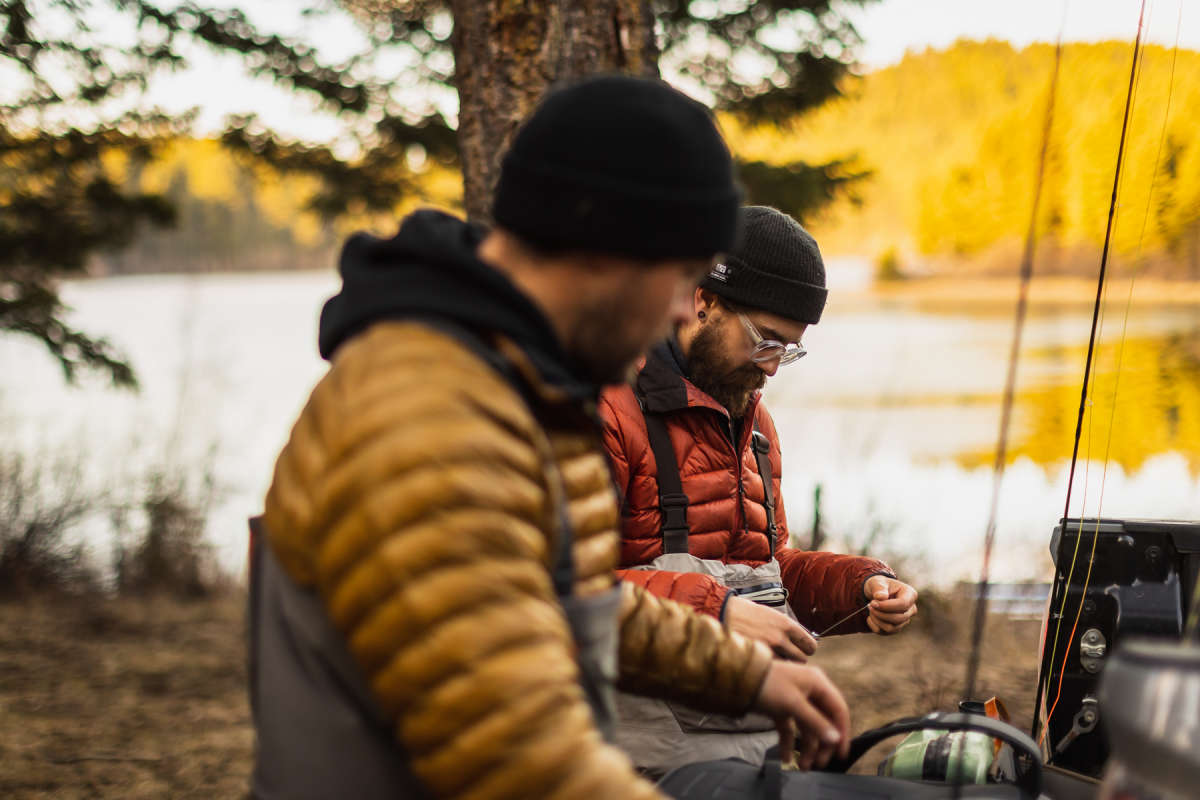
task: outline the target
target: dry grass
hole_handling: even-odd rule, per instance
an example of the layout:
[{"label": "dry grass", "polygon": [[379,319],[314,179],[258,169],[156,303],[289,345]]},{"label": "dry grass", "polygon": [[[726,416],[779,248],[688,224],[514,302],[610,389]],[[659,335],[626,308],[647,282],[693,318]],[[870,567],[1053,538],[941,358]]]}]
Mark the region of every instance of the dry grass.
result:
[{"label": "dry grass", "polygon": [[243,600],[235,595],[189,603],[157,598],[114,600],[38,600],[0,604],[0,796],[7,798],[233,798],[245,796],[254,742],[245,688]]},{"label": "dry grass", "polygon": [[[861,635],[834,637],[823,640],[814,663],[819,663],[844,692],[851,709],[853,730],[857,733],[902,717],[924,714],[934,710],[954,711],[965,690],[966,669],[971,637],[971,602],[955,595],[939,595],[926,592],[919,604],[922,611],[905,632],[893,637]],[[1013,620],[993,614],[986,625],[976,699],[1002,698],[1012,717],[1012,723],[1024,732],[1030,731],[1038,668],[1037,652],[1040,620]],[[874,773],[874,768],[896,742],[892,740],[864,757],[856,771]]]},{"label": "dry grass", "polygon": [[[245,798],[253,750],[253,736],[245,688],[244,599],[235,593],[192,602],[164,599],[43,599],[0,604],[0,798]],[[899,637],[850,636],[825,639],[816,659],[844,690],[852,708],[855,732],[904,716],[955,707],[962,690],[969,637],[965,603],[929,596],[923,599],[919,620]],[[991,619],[979,694],[1003,696],[1019,726],[1027,730],[1036,676],[1037,623]],[[879,756],[864,759],[864,769],[872,769]]]}]

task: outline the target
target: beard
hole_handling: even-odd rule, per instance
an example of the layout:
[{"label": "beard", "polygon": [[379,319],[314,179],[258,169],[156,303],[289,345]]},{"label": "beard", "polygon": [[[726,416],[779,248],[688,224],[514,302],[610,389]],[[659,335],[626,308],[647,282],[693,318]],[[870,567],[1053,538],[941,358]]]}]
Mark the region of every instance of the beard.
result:
[{"label": "beard", "polygon": [[590,303],[581,313],[575,329],[565,343],[565,348],[581,376],[598,386],[635,382],[638,372],[638,363],[650,346],[668,335],[670,325],[665,321],[653,327],[615,324],[624,318],[631,304],[626,296],[618,296],[605,301]]},{"label": "beard", "polygon": [[754,393],[765,385],[767,375],[753,362],[729,370],[722,356],[722,338],[715,328],[706,326],[701,328],[693,340],[688,357],[689,378],[693,384],[727,409],[733,418],[740,418],[746,413]]}]

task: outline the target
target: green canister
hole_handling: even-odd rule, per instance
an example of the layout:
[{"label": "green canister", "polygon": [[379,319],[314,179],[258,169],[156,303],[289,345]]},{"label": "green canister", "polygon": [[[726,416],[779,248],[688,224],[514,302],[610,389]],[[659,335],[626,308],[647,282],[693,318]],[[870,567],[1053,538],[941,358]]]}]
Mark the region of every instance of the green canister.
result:
[{"label": "green canister", "polygon": [[985,733],[970,731],[951,732],[937,729],[915,732],[904,738],[891,755],[878,768],[879,775],[906,779],[940,781],[969,784],[983,784],[987,782],[994,755],[994,740]]}]

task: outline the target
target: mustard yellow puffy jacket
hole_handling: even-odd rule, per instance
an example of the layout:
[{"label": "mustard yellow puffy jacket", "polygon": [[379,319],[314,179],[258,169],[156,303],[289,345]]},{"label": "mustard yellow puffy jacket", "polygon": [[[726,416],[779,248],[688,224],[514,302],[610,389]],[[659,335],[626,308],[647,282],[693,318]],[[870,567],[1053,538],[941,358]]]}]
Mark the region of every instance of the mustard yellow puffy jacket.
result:
[{"label": "mustard yellow puffy jacket", "polygon": [[[565,484],[575,536],[576,592],[583,596],[611,589],[618,548],[618,511],[606,463],[592,426],[546,424],[572,415],[543,414],[540,423],[514,388],[470,350],[445,334],[413,322],[382,322],[340,347],[328,374],[315,389],[278,461],[263,515],[273,551],[294,582],[316,591],[388,717],[417,776],[440,798],[638,798],[659,796],[598,733],[578,680],[570,631],[553,591],[549,570],[556,532],[554,487]],[[707,710],[739,714],[750,707],[770,665],[769,651],[722,629],[718,622],[625,583],[619,617],[621,688],[686,701]],[[533,382],[537,374],[514,346],[504,353]],[[542,400],[553,409],[554,391],[541,386]]]}]

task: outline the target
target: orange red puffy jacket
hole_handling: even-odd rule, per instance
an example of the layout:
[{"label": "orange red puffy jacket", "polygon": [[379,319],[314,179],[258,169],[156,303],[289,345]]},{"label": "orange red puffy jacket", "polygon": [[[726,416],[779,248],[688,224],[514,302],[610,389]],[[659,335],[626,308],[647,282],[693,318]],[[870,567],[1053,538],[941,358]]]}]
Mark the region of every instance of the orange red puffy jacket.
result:
[{"label": "orange red puffy jacket", "polygon": [[[896,577],[884,562],[871,558],[802,550],[788,546],[788,527],[780,489],[781,457],[778,436],[772,419],[756,394],[742,421],[731,420],[727,410],[685,378],[677,342],[668,340],[652,349],[634,387],[624,386],[609,388],[601,395],[599,411],[604,424],[604,441],[622,499],[621,579],[644,585],[651,592],[692,606],[703,613],[720,618],[729,591],[715,579],[705,574],[628,569],[649,564],[664,552],[657,466],[642,412],[662,414],[677,460],[683,491],[687,498],[688,552],[695,557],[756,566],[770,560],[763,482],[750,441],[755,427],[768,438],[777,534],[775,553],[792,608],[801,623],[819,632],[864,605],[863,584],[876,573]],[[864,614],[838,626],[837,633],[868,631]]]}]

